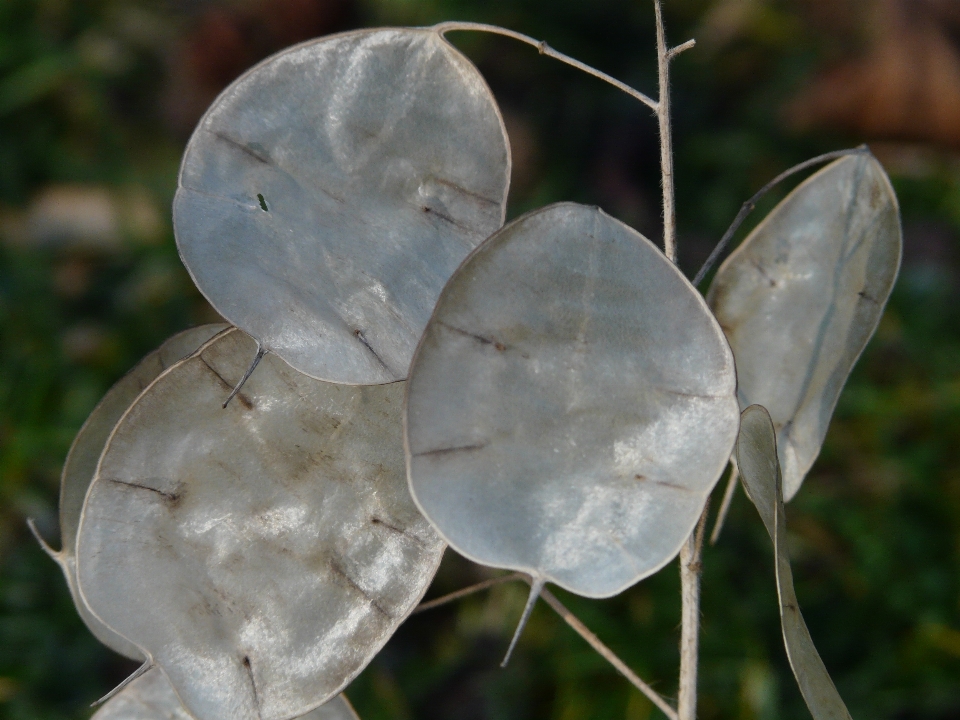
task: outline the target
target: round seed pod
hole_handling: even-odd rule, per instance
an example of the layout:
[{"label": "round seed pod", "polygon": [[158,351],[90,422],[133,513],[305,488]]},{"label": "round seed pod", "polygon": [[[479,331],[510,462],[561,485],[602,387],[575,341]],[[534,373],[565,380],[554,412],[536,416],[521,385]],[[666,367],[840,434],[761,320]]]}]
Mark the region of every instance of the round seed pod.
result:
[{"label": "round seed pod", "polygon": [[[107,702],[95,713],[91,720],[195,720],[183,707],[178,696],[167,678],[159,668],[153,668],[132,682]],[[340,694],[320,707],[303,716],[300,720],[360,720],[344,695]]]},{"label": "round seed pod", "polygon": [[732,354],[714,318],[695,289],[652,243],[596,208],[563,202],[522,216],[491,237],[457,271],[444,290],[417,351],[410,375],[405,416],[408,480],[419,507],[453,548],[479,563],[526,572],[537,582],[550,581],[581,595],[607,598],[654,572],[675,556],[696,522],[709,493],[730,457],[739,421]]},{"label": "round seed pod", "polygon": [[401,423],[402,383],[359,387],[325,383],[305,376],[274,355],[268,355],[226,409],[221,401],[245,371],[255,341],[235,329],[169,369],[144,391],[116,427],[104,451],[85,504],[79,528],[77,569],[81,593],[94,613],[164,670],[188,711],[199,720],[283,720],[303,715],[336,695],[368,663],[422,597],[438,565],[444,545],[410,499],[404,477]]},{"label": "round seed pod", "polygon": [[93,479],[97,464],[107,439],[122,415],[144,388],[168,367],[194,351],[228,326],[224,324],[209,324],[186,330],[171,337],[158,348],[146,356],[112,387],[94,409],[76,436],[66,459],[61,477],[59,512],[62,549],[57,553],[44,544],[46,550],[62,569],[73,600],[81,618],[97,639],[116,652],[130,658],[143,660],[142,653],[131,643],[108,628],[93,615],[82,601],[77,590],[75,553],[76,533],[86,492]]},{"label": "round seed pod", "polygon": [[509,147],[500,112],[482,77],[470,62],[432,29],[377,29],[345,33],[294,46],[264,61],[229,85],[203,117],[186,148],[174,205],[174,223],[180,256],[201,291],[222,315],[302,372],[323,380],[355,384],[385,383],[405,378],[413,351],[444,283],[469,252],[503,223],[510,168]]},{"label": "round seed pod", "polygon": [[783,496],[787,502],[794,496],[820,452],[838,397],[855,363],[877,327],[898,273],[902,251],[902,241],[898,203],[885,171],[871,154],[863,153],[839,159],[806,180],[773,209],[719,269],[706,297],[731,345],[736,359],[741,407],[759,403],[769,411],[777,433],[778,453],[783,475]]}]

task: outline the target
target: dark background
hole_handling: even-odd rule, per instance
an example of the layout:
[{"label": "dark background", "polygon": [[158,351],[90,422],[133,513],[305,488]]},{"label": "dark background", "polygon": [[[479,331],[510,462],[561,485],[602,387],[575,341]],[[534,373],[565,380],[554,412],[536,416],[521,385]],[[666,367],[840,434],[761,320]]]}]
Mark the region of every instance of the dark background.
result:
[{"label": "dark background", "polygon": [[[194,123],[219,89],[254,62],[293,41],[364,25],[423,25],[449,18],[489,22],[516,28],[655,95],[654,15],[649,0],[257,0],[221,2],[194,0],[0,0],[0,719],[35,720],[89,717],[88,706],[133,668],[97,644],[78,619],[58,569],[29,537],[24,520],[33,516],[47,537],[57,538],[56,503],[60,467],[74,434],[105,390],[138,359],[175,331],[216,317],[193,287],[175,252],[169,211],[180,153]],[[883,322],[842,395],[822,456],[787,511],[799,600],[825,662],[855,718],[960,719],[960,247],[960,3],[949,0],[665,0],[668,35],[675,44],[694,36],[699,44],[674,63],[673,100],[681,267],[692,275],[746,198],[784,168],[821,152],[868,142],[890,173],[902,204],[905,244],[904,266]],[[497,667],[526,595],[524,586],[504,587],[410,620],[348,691],[364,720],[626,719],[662,717],[541,603],[508,670]],[[509,216],[562,198],[597,204],[654,239],[660,238],[657,125],[639,102],[507,39],[458,33],[451,37],[486,75],[507,118],[515,164]],[[788,668],[780,636],[770,543],[753,508],[740,491],[719,544],[705,550],[700,718],[809,718]],[[676,693],[679,585],[675,563],[612,600],[589,601],[558,593],[634,669],[668,697]],[[449,553],[430,595],[438,595],[488,575]],[[784,187],[756,211],[755,223],[789,187]]]}]

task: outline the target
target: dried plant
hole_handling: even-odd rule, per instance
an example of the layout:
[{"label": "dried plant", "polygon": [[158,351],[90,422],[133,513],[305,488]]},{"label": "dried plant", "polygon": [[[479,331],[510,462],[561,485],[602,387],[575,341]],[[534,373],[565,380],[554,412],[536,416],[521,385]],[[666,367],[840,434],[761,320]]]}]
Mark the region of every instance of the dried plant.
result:
[{"label": "dried plant", "polygon": [[[170,340],[113,388],[81,431],[63,472],[61,505],[64,548],[57,554],[80,613],[100,640],[144,664],[96,717],[280,720],[356,717],[340,694],[423,598],[446,544],[475,562],[515,572],[420,606],[423,611],[504,581],[527,580],[531,593],[507,657],[539,597],[672,720],[695,718],[701,557],[710,494],[730,461],[735,464],[713,536],[715,541],[739,473],[774,542],[785,648],[814,718],[849,718],[799,613],[784,540],[783,501],[793,497],[819,451],[841,388],[879,320],[900,266],[901,238],[897,202],[884,170],[865,148],[830,153],[788,170],[749,201],[692,283],[677,269],[669,88],[669,62],[694,42],[668,47],[658,0],[654,0],[660,90],[656,100],[525,35],[493,26],[450,22],[430,28],[365,30],[307,42],[266,60],[225,89],[201,121],[185,153],[174,211],[178,248],[198,287],[235,327],[205,326]],[[619,87],[651,109],[659,123],[664,221],[663,250],[599,209],[563,202],[528,213],[503,228],[511,153],[499,110],[481,75],[443,36],[452,31],[485,31],[511,37]],[[661,569],[679,554],[682,590],[681,656],[677,707],[659,695],[597,639],[545,586],[549,582],[586,597],[610,597]],[[792,191],[720,267],[705,300],[697,289],[761,194],[785,177],[827,159],[835,161]]]}]

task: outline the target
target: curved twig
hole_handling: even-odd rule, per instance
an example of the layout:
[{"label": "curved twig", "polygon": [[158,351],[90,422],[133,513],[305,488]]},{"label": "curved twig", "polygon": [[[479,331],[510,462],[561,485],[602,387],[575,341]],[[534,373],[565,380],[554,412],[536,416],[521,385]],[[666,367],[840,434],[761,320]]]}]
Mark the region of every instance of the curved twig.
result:
[{"label": "curved twig", "polygon": [[781,182],[794,174],[817,164],[849,155],[865,153],[869,152],[867,145],[862,145],[855,148],[834,151],[817,156],[792,167],[777,176],[765,185],[747,201],[743,205],[734,220],[694,278],[692,284],[697,287],[715,264],[730,242],[733,236],[749,214],[764,195]]},{"label": "curved twig", "polygon": [[92,703],[90,707],[96,707],[106,702],[112,698],[134,681],[153,668],[153,660],[149,658],[130,675],[104,696]]},{"label": "curved twig", "polygon": [[658,109],[658,103],[651,98],[620,81],[590,66],[553,49],[544,41],[538,41],[524,34],[497,26],[481,23],[450,21],[437,24],[431,28],[441,34],[451,31],[477,31],[500,35],[514,39],[537,48],[541,54],[548,56],[600,79],[612,85],[643,103],[656,113]]}]

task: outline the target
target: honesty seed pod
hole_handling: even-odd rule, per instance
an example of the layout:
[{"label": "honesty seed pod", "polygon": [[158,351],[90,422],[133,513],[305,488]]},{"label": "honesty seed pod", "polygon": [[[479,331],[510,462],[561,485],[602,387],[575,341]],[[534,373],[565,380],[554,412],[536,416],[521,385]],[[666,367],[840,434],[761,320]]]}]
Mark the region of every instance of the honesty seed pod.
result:
[{"label": "honesty seed pod", "polygon": [[[153,668],[132,682],[97,711],[91,720],[195,720],[184,708],[169,681],[159,668]],[[303,716],[298,720],[360,720],[344,695],[340,694],[320,707]]]},{"label": "honesty seed pod", "polygon": [[118,424],[106,446],[85,503],[78,535],[77,573],[82,596],[101,620],[133,643],[167,675],[187,710],[199,720],[285,720],[304,714],[336,695],[371,659],[421,598],[434,574],[445,546],[411,501],[404,478],[401,421],[402,383],[360,387],[323,383],[297,372],[277,356],[269,355],[227,409],[220,402],[243,372],[255,341],[234,329],[168,370],[147,388]]},{"label": "honesty seed pod", "polygon": [[77,592],[75,552],[77,529],[86,492],[94,477],[96,466],[108,437],[123,414],[145,388],[168,367],[193,352],[215,335],[229,327],[223,324],[209,324],[186,330],[171,337],[158,348],[146,356],[112,387],[94,409],[76,436],[66,459],[61,476],[59,511],[62,550],[55,552],[36,534],[43,547],[61,568],[80,617],[98,640],[120,654],[135,659],[143,660],[143,655],[134,645],[108,628],[91,613]]},{"label": "honesty seed pod", "polygon": [[720,330],[700,295],[662,253],[638,233],[593,207],[562,203],[526,214],[491,237],[460,267],[445,288],[415,356],[408,385],[405,437],[410,488],[420,508],[452,547],[479,563],[526,572],[537,582],[549,581],[587,597],[610,597],[652,573],[674,557],[696,522],[708,495],[730,456],[739,423],[732,354]]},{"label": "honesty seed pod", "polygon": [[738,464],[746,493],[757,509],[773,543],[774,548],[776,575],[783,637],[788,657],[802,694],[814,720],[850,720],[850,715],[826,669],[816,649],[800,610],[794,587],[787,546],[787,537],[781,478],[774,427],[770,415],[763,406],[753,405],[743,411],[737,447]]},{"label": "honesty seed pod", "polygon": [[385,383],[405,378],[413,351],[444,283],[468,253],[503,223],[510,168],[508,139],[494,98],[476,68],[433,29],[380,29],[351,32],[301,44],[275,55],[244,74],[223,92],[201,120],[185,151],[174,207],[174,222],[179,252],[198,287],[220,313],[300,371],[319,379],[354,384]]},{"label": "honesty seed pod", "polygon": [[767,408],[775,424],[785,499],[792,499],[819,453],[836,403],[852,368],[877,326],[899,270],[902,247],[899,212],[896,197],[884,170],[872,155],[862,152],[835,161],[797,187],[757,227],[719,269],[708,294],[708,301],[730,342],[737,364],[738,386],[741,408],[756,403]]}]

